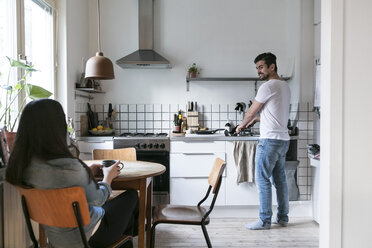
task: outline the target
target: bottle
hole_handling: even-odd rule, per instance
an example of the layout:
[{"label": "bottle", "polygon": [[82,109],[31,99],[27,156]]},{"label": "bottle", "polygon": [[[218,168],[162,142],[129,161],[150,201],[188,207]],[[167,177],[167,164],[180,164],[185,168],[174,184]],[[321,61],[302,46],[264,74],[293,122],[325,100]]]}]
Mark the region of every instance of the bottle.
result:
[{"label": "bottle", "polygon": [[181,128],[181,132],[186,132],[187,128],[187,119],[184,115],[182,122]]}]

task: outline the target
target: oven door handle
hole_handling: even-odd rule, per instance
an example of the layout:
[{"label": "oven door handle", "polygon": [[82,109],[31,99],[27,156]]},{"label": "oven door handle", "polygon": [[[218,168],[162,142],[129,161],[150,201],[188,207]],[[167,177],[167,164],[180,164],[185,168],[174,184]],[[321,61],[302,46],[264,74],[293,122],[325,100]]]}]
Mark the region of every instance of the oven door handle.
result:
[{"label": "oven door handle", "polygon": [[184,155],[213,155],[216,153],[181,153]]}]

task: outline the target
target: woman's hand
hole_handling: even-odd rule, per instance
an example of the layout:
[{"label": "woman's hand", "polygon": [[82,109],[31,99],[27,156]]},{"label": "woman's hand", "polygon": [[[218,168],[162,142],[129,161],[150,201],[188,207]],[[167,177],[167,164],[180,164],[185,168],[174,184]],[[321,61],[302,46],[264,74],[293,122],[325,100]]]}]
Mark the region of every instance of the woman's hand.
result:
[{"label": "woman's hand", "polygon": [[112,180],[117,177],[120,173],[120,167],[119,165],[120,161],[117,161],[116,163],[108,167],[104,167],[102,168],[104,177],[102,181],[105,182],[109,184],[111,184]]},{"label": "woman's hand", "polygon": [[90,164],[92,165],[88,165],[92,172],[93,176],[95,176],[99,175],[102,168],[102,165],[100,164]]}]

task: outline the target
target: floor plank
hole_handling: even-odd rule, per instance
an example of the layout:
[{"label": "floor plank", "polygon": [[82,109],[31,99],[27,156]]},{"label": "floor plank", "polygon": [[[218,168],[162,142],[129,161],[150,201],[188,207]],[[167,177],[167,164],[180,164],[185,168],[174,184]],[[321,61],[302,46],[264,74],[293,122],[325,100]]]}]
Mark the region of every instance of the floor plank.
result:
[{"label": "floor plank", "polygon": [[[207,228],[213,247],[237,247],[244,248],[253,247],[257,248],[288,247],[315,248],[319,246],[319,225],[310,218],[291,218],[289,225],[284,228],[277,225],[272,225],[270,230],[265,230],[257,231],[247,230],[243,225],[257,220],[252,218],[213,218]],[[198,226],[176,225],[159,224],[156,228],[156,248],[168,248],[172,247],[177,248],[203,248],[207,247],[201,228]],[[137,247],[137,239],[134,239],[135,247]]]}]

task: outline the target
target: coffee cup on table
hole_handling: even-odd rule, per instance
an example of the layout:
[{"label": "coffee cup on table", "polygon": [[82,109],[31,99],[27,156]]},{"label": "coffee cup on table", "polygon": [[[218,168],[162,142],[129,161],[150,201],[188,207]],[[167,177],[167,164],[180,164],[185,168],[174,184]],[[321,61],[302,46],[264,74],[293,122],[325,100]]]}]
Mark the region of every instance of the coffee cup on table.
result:
[{"label": "coffee cup on table", "polygon": [[[118,160],[103,160],[102,162],[102,166],[105,167],[109,167],[118,162]],[[121,161],[118,165],[120,169],[118,170],[122,170],[124,166],[124,165]]]}]

